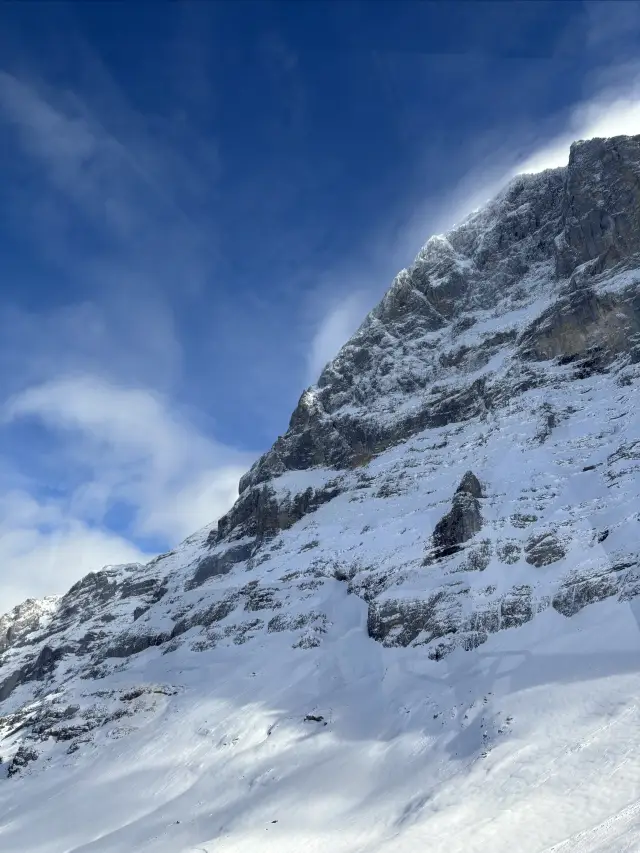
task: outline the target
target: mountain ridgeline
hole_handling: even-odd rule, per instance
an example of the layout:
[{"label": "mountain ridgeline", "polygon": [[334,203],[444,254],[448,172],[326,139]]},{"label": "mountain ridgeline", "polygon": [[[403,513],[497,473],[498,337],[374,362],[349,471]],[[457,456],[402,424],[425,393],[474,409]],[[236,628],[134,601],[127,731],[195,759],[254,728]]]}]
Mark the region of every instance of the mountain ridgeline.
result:
[{"label": "mountain ridgeline", "polygon": [[[27,602],[0,619],[0,725],[13,746],[3,756],[8,777],[34,772],[51,757],[86,752],[106,726],[125,737],[137,719],[149,719],[181,686],[178,662],[266,647],[295,665],[303,655],[322,655],[324,646],[346,635],[345,625],[357,611],[350,628],[385,651],[410,646],[435,663],[454,653],[478,649],[497,633],[518,629],[550,610],[567,620],[603,599],[631,603],[640,593],[640,417],[637,403],[640,374],[640,136],[580,141],[571,146],[568,167],[515,177],[496,198],[444,235],[430,238],[410,268],[399,273],[383,299],[300,399],[286,431],[241,479],[238,501],[222,519],[146,565],[110,566],[86,576],[61,598]],[[118,687],[129,671],[141,679],[141,661],[163,666],[167,677],[160,683]]]}]

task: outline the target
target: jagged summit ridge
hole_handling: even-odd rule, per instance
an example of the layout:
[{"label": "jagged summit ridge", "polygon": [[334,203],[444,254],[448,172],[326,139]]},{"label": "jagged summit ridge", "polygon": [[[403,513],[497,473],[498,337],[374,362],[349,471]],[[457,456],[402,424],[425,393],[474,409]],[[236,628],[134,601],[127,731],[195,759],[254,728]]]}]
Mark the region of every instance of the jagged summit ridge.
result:
[{"label": "jagged summit ridge", "polygon": [[[463,343],[465,331],[477,322],[475,311],[491,312],[499,301],[512,308],[527,306],[552,276],[550,264],[560,223],[565,170],[560,169],[533,176],[520,176],[496,199],[446,235],[429,240],[410,268],[399,273],[388,292],[330,364],[325,367],[315,387],[303,394],[287,431],[241,480],[240,491],[289,469],[301,469],[321,464],[339,467],[394,440],[394,436],[380,435],[379,418],[407,408],[409,395],[426,391],[459,365],[447,365],[440,357],[443,344]],[[406,432],[428,425],[430,408],[437,421],[440,398],[423,406],[411,396]],[[486,353],[499,342],[487,335]],[[528,274],[532,278],[526,291],[521,282]]]},{"label": "jagged summit ridge", "polygon": [[[399,273],[387,294],[333,361],[323,371],[316,385],[303,394],[287,431],[241,480],[240,491],[284,472],[324,465],[341,468],[429,425],[449,422],[500,402],[500,389],[487,367],[499,350],[510,350],[514,373],[525,373],[527,363],[564,355],[576,358],[603,340],[611,359],[637,341],[638,307],[633,297],[598,297],[598,275],[615,267],[621,272],[638,267],[640,136],[573,143],[567,167],[514,178],[499,196],[444,236],[430,239],[411,267]],[[534,365],[523,382],[536,381]],[[502,317],[501,329],[495,333],[495,317]],[[452,405],[453,394],[461,399]]]}]

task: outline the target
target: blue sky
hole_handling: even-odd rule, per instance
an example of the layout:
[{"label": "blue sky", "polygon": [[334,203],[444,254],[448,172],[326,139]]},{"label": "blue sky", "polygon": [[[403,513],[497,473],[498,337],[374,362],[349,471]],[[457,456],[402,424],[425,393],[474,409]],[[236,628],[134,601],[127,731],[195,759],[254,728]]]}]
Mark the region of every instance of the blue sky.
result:
[{"label": "blue sky", "polygon": [[234,498],[239,474],[283,431],[299,396],[429,236],[476,207],[516,171],[563,163],[571,138],[638,131],[640,8],[637,3],[509,2],[235,2],[227,3],[17,3],[0,5],[0,281],[0,613],[23,598],[61,591],[90,568],[154,554],[219,516]]}]

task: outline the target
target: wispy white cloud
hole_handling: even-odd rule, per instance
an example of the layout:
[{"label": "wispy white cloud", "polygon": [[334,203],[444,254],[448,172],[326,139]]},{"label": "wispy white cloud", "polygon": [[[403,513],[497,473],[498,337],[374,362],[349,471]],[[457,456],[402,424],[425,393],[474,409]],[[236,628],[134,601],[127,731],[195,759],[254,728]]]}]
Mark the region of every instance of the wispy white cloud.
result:
[{"label": "wispy white cloud", "polygon": [[[0,557],[4,569],[0,581],[0,611],[26,596],[62,592],[85,572],[107,563],[144,559],[149,549],[170,547],[197,528],[216,520],[233,503],[239,478],[254,457],[218,443],[177,408],[176,398],[183,367],[183,351],[172,305],[175,295],[194,296],[211,274],[215,258],[215,233],[199,203],[219,172],[214,139],[204,144],[178,118],[158,133],[162,118],[141,116],[131,109],[97,58],[90,55],[91,74],[101,90],[89,102],[77,92],[57,90],[33,77],[28,79],[0,70],[0,119],[38,180],[17,192],[11,220],[22,238],[28,233],[35,251],[52,263],[69,299],[30,311],[7,300],[0,308],[0,406],[4,397],[3,453],[0,457]],[[9,442],[30,421],[46,434],[51,449],[44,467],[37,469],[27,439]]]},{"label": "wispy white cloud", "polygon": [[310,385],[315,382],[325,365],[334,358],[342,346],[358,328],[362,321],[368,307],[367,295],[361,291],[357,291],[332,305],[324,315],[313,336],[308,356],[307,381]]},{"label": "wispy white cloud", "polygon": [[[4,428],[32,419],[55,436],[56,462],[49,469],[49,477],[64,469],[64,480],[73,485],[60,496],[42,498],[24,488],[0,491],[0,506],[5,508],[0,526],[0,555],[4,565],[0,591],[0,610],[16,603],[20,596],[45,594],[62,590],[88,570],[100,568],[103,564],[149,558],[148,546],[135,544],[151,541],[166,549],[199,528],[218,519],[230,506],[237,495],[238,481],[254,457],[217,443],[204,435],[186,416],[178,414],[169,400],[147,389],[121,387],[87,375],[62,378],[27,389],[11,398],[3,409]],[[108,517],[115,510],[122,516],[115,530]]]},{"label": "wispy white cloud", "polygon": [[252,459],[250,455],[219,444],[204,435],[174,408],[169,400],[147,389],[121,387],[87,375],[58,379],[26,390],[12,398],[5,407],[5,419],[9,422],[34,417],[47,428],[56,431],[62,463],[86,473],[75,495],[75,512],[81,516],[103,517],[114,503],[124,503],[132,511],[131,530],[134,536],[148,536],[170,541],[183,537],[204,524],[215,520],[226,511],[237,494],[237,481]]},{"label": "wispy white cloud", "polygon": [[20,77],[0,69],[0,124],[10,131],[5,139],[17,142],[17,148],[39,171],[40,181],[6,189],[13,193],[11,222],[22,237],[27,232],[36,245],[85,294],[121,293],[136,298],[144,293],[171,300],[178,291],[186,295],[200,294],[213,275],[217,259],[215,215],[207,205],[221,172],[215,139],[203,140],[184,116],[146,116],[132,109],[96,56],[92,56],[92,77],[102,89],[89,94],[56,89],[37,79]]},{"label": "wispy white cloud", "polygon": [[89,571],[98,569],[105,565],[143,561],[151,556],[120,536],[107,530],[94,527],[70,514],[58,502],[35,499],[26,491],[10,491],[0,495],[0,561],[2,568],[0,579],[0,613],[4,612],[29,597],[38,597],[65,592],[69,586]]},{"label": "wispy white cloud", "polygon": [[[150,120],[133,111],[122,97],[118,97],[104,70],[101,83],[112,87],[111,101],[117,100],[114,115],[97,114],[78,93],[63,91],[0,70],[0,117],[15,129],[26,152],[42,166],[53,187],[82,207],[85,212],[127,240],[134,236],[131,230],[154,224],[168,214],[174,217],[173,222],[163,220],[164,230],[187,227],[197,230],[197,225],[186,215],[183,204],[189,197],[201,195],[207,181],[217,178],[218,164],[214,140],[208,140],[205,148],[195,136],[188,137],[191,158],[179,153],[179,148],[167,143],[167,133],[158,133],[160,119]],[[174,119],[172,138],[183,123]]]},{"label": "wispy white cloud", "polygon": [[571,112],[565,128],[559,135],[544,143],[521,163],[515,166],[516,172],[535,172],[566,165],[568,161],[569,147],[573,141],[598,137],[607,138],[619,135],[634,135],[640,133],[640,71],[637,66],[627,66],[627,79],[605,86],[590,97],[575,106]]},{"label": "wispy white cloud", "polygon": [[28,310],[9,303],[0,305],[0,398],[16,392],[26,387],[78,372],[84,372],[120,383],[127,381],[131,384],[168,389],[177,383],[183,369],[183,354],[173,314],[166,302],[149,294],[139,294],[133,286],[128,296],[107,290],[101,297],[68,303],[48,310]]},{"label": "wispy white cloud", "polygon": [[48,179],[56,190],[62,193],[95,218],[121,234],[129,233],[139,225],[132,196],[129,191],[131,176],[131,164],[127,150],[86,112],[81,101],[68,95],[55,105],[40,94],[35,87],[6,72],[0,72],[0,111],[5,120],[14,126],[27,153],[44,167]]}]

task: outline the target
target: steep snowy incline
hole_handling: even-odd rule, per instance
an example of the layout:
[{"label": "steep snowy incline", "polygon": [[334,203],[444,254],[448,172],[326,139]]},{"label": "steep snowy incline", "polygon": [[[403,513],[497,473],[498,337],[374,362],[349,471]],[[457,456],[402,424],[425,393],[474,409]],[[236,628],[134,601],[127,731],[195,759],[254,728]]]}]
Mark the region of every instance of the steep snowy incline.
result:
[{"label": "steep snowy incline", "polygon": [[429,850],[505,853],[620,853],[640,848],[640,764],[636,758],[640,711],[640,414],[637,404],[640,358],[640,136],[575,143],[568,168],[517,178],[492,202],[444,237],[433,238],[299,403],[288,430],[243,478],[239,500],[226,516],[147,565],[112,566],[88,575],[60,599],[26,603],[0,620],[0,851],[32,853],[187,853],[324,850],[346,853]]},{"label": "steep snowy incline", "polygon": [[[91,748],[69,753],[60,742],[43,770],[4,781],[1,795],[0,850],[40,853],[206,853],[330,851],[334,853],[408,853],[425,847],[434,853],[622,853],[637,850],[640,843],[640,779],[637,760],[637,734],[640,724],[637,626],[628,606],[606,601],[569,620],[551,611],[520,629],[493,636],[482,650],[458,652],[442,662],[429,661],[419,649],[385,649],[364,637],[365,608],[334,581],[322,602],[333,621],[322,648],[293,653],[282,634],[270,634],[258,643],[201,653],[181,649],[170,658],[142,653],[126,673],[115,673],[104,686],[103,702],[125,715],[101,727]],[[65,701],[81,701],[89,685],[78,682]]]}]

